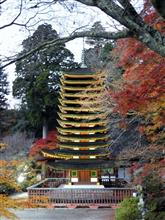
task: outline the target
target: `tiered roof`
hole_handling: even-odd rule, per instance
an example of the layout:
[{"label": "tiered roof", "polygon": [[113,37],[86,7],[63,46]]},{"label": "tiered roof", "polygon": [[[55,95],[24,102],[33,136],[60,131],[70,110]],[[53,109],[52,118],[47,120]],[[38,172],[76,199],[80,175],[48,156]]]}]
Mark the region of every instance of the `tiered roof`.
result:
[{"label": "tiered roof", "polygon": [[59,102],[60,102],[59,107],[58,118],[59,127],[57,128],[58,132],[58,149],[52,150],[53,151],[43,150],[42,152],[43,156],[47,158],[57,159],[61,159],[60,165],[63,160],[71,161],[67,164],[69,165],[73,159],[75,165],[75,160],[80,161],[92,160],[95,165],[98,158],[104,159],[110,153],[107,149],[108,145],[108,141],[107,116],[102,107],[103,104],[101,98],[102,91],[104,90],[104,83],[103,74],[97,73],[89,69],[85,68],[81,68],[76,70],[63,73],[61,80],[61,88]]}]

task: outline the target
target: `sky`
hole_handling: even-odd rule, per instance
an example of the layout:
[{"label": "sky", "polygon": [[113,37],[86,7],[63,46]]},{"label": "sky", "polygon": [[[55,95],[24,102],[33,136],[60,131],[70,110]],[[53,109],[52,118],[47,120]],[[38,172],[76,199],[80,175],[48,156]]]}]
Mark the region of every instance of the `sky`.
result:
[{"label": "sky", "polygon": [[[30,17],[34,17],[34,18],[30,20],[28,30],[19,25],[12,25],[5,28],[1,28],[2,26],[10,23],[15,17],[19,12],[19,1],[11,0],[7,0],[5,4],[3,4],[0,10],[0,54],[2,59],[6,56],[11,56],[16,54],[21,51],[22,47],[21,46],[22,41],[34,32],[38,25],[45,23],[50,23],[55,30],[62,36],[66,36],[73,32],[76,28],[82,27],[81,30],[83,30],[83,26],[86,29],[91,27],[93,23],[101,19],[103,26],[110,28],[110,20],[108,16],[103,14],[102,12],[96,9],[79,4],[75,3],[73,0],[69,0],[70,4],[66,5],[55,4],[48,8],[42,6],[42,13],[39,13],[35,18],[37,10],[28,10],[33,5],[27,5],[22,8],[23,12],[17,21],[17,23],[21,24],[28,20]],[[16,65],[12,64],[5,69],[6,74],[7,73],[8,77],[10,93],[8,97],[8,101],[10,108],[14,108],[20,102],[12,97],[12,83],[15,78],[15,66]],[[72,41],[71,41],[66,44],[67,48],[73,53],[75,57],[75,61],[80,62],[81,60],[81,55],[83,47],[83,39],[77,39]],[[36,1],[27,1],[31,4]]]}]

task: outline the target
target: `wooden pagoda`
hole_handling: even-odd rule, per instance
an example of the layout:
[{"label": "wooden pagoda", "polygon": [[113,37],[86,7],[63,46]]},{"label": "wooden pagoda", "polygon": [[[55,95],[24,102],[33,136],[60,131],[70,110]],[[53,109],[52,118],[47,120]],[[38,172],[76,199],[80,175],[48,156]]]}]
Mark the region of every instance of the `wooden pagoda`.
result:
[{"label": "wooden pagoda", "polygon": [[63,177],[69,177],[72,184],[93,184],[98,182],[102,169],[109,168],[107,164],[109,152],[108,147],[108,140],[107,117],[106,113],[103,109],[103,101],[101,97],[104,89],[104,77],[102,73],[97,73],[87,68],[81,68],[63,73],[61,77],[61,85],[59,101],[58,124],[58,148],[54,150],[42,150],[42,156],[47,160],[47,164],[58,172],[63,172]]}]

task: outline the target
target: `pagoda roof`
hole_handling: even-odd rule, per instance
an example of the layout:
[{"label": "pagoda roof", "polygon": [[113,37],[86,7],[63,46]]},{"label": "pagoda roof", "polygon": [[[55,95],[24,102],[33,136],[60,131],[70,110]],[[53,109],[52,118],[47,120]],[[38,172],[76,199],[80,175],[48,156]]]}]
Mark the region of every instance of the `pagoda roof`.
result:
[{"label": "pagoda roof", "polygon": [[77,113],[73,114],[68,114],[70,113],[66,114],[58,112],[59,117],[63,120],[65,120],[67,118],[75,119],[88,120],[93,120],[97,118],[105,119],[107,117],[106,113],[100,113],[98,114],[99,113],[94,114],[96,113],[81,114]]},{"label": "pagoda roof", "polygon": [[101,106],[97,107],[93,107],[91,108],[82,106],[78,107],[71,107],[59,105],[60,106],[58,106],[61,111],[61,112],[70,111],[86,112],[101,112],[100,107]]},{"label": "pagoda roof", "polygon": [[76,97],[77,98],[78,97],[82,98],[86,97],[90,98],[89,97],[95,98],[93,97],[97,97],[100,93],[101,92],[97,92],[85,93],[80,92],[74,93],[66,93],[63,91],[62,93],[62,91],[59,93],[61,97],[73,97],[71,98]]},{"label": "pagoda roof", "polygon": [[76,69],[72,69],[68,71],[67,70],[64,72],[62,73],[65,74],[73,75],[71,74],[76,75],[74,74],[78,75],[76,74],[80,75],[91,74],[96,74],[96,71],[92,70],[94,69],[88,68],[78,68]]},{"label": "pagoda roof", "polygon": [[[55,169],[72,169],[76,170],[85,169],[104,169],[114,167],[119,167],[120,165],[119,163],[112,160],[104,159],[88,159],[84,160],[76,159],[72,159],[68,160],[48,160],[47,163],[50,166]],[[126,166],[131,165],[126,161],[121,165]]]},{"label": "pagoda roof", "polygon": [[82,127],[80,126],[84,127],[88,127],[92,126],[93,127],[97,125],[107,125],[107,120],[102,120],[91,122],[87,122],[83,121],[85,122],[81,121],[83,122],[68,121],[57,120],[60,126],[64,128],[70,125],[76,127]]},{"label": "pagoda roof", "polygon": [[63,86],[61,90],[62,91],[68,90],[69,91],[84,91],[84,90],[88,92],[89,91],[100,91],[100,93],[103,89],[103,87],[102,86],[92,87],[88,86],[90,87],[83,87],[79,86],[81,87],[69,86]]},{"label": "pagoda roof", "polygon": [[74,85],[80,84],[80,85],[84,84],[85,85],[90,85],[95,84],[98,82],[94,79],[96,78],[91,78],[90,80],[88,79],[89,80],[81,79],[77,79],[73,80],[72,78],[72,80],[64,79],[61,78],[60,80],[62,85],[69,84],[73,84],[71,85],[76,84]]},{"label": "pagoda roof", "polygon": [[65,128],[57,127],[57,129],[61,134],[61,132],[64,133],[80,133],[82,132],[84,134],[88,134],[93,132],[94,133],[100,132],[98,133],[107,132],[108,130],[109,129],[103,126],[96,126],[98,127],[85,128],[87,127],[75,128]]},{"label": "pagoda roof", "polygon": [[75,140],[79,141],[77,140],[81,141],[79,140],[83,141],[84,139],[84,141],[89,140],[106,140],[108,139],[108,135],[104,134],[97,134],[83,135],[78,135],[80,134],[75,135],[77,134],[73,135],[68,134],[70,135],[63,135],[59,134],[58,136],[57,134],[57,139],[61,141],[66,140],[77,141]]},{"label": "pagoda roof", "polygon": [[89,105],[86,107],[90,106],[89,107],[94,104],[100,104],[100,103],[104,101],[102,100],[84,100],[86,101],[82,100],[76,100],[78,99],[74,100],[65,100],[67,99],[63,100],[59,98],[59,102],[60,102],[62,106],[64,106],[68,104],[72,104],[76,105],[74,104],[78,105],[76,104],[83,105],[85,102],[85,105]]},{"label": "pagoda roof", "polygon": [[73,148],[71,149],[76,148],[100,148],[107,147],[109,146],[107,142],[99,140],[100,141],[94,142],[69,142],[59,143],[58,146],[60,148]]},{"label": "pagoda roof", "polygon": [[66,155],[73,156],[105,156],[110,154],[111,153],[104,148],[100,148],[102,149],[90,150],[79,150],[63,149],[47,150],[42,150],[43,156],[45,157],[54,156],[57,157],[55,156],[59,154],[61,155],[68,156]]}]

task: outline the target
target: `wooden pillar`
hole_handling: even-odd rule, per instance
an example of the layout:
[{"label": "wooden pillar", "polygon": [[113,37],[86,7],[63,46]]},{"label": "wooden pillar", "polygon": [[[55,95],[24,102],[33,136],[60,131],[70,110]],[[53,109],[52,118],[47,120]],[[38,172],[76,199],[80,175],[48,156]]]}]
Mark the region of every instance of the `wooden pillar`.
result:
[{"label": "wooden pillar", "polygon": [[41,179],[45,179],[46,177],[46,165],[45,160],[43,163],[42,161],[41,170]]}]

